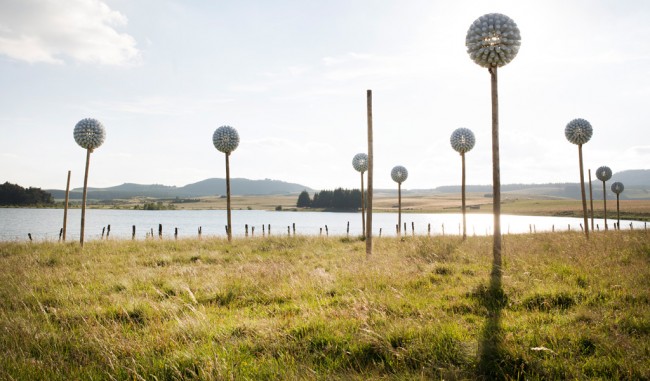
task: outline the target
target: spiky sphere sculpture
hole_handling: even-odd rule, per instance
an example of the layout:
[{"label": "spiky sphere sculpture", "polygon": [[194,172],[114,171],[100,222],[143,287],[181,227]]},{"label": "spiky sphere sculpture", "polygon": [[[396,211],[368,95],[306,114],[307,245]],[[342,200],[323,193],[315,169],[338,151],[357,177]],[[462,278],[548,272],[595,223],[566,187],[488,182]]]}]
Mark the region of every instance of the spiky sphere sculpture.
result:
[{"label": "spiky sphere sculpture", "polygon": [[619,182],[614,182],[611,186],[612,193],[613,192],[617,194],[617,195],[623,192],[624,191],[624,187],[623,183]]},{"label": "spiky sphere sculpture", "polygon": [[569,142],[577,145],[581,145],[587,143],[590,139],[592,137],[593,131],[591,124],[585,119],[578,118],[573,120],[566,125],[565,131],[565,135]]},{"label": "spiky sphere sculpture", "polygon": [[515,22],[507,16],[499,13],[492,13],[481,16],[473,22],[468,31],[466,37],[466,43],[467,51],[473,61],[480,66],[487,68],[504,66],[513,60],[518,53],[521,43],[521,39],[520,32]]},{"label": "spiky sphere sculpture", "polygon": [[596,175],[598,179],[604,182],[609,180],[612,176],[612,171],[609,167],[605,166],[600,166],[596,171]]},{"label": "spiky sphere sculpture", "polygon": [[452,148],[461,154],[468,152],[474,147],[475,143],[475,137],[473,133],[470,129],[464,128],[458,128],[451,134],[450,141]]},{"label": "spiky sphere sculpture", "polygon": [[400,165],[394,167],[391,171],[391,176],[394,182],[400,183],[400,184],[406,180],[408,176],[408,172],[406,168]]},{"label": "spiky sphere sculpture", "polygon": [[91,118],[84,118],[75,125],[73,136],[77,144],[83,148],[92,150],[102,145],[105,140],[106,135],[104,126],[98,120]]},{"label": "spiky sphere sculpture", "polygon": [[213,135],[213,143],[216,149],[224,153],[228,154],[235,150],[238,146],[240,140],[239,135],[236,129],[228,125],[224,125],[216,129]]},{"label": "spiky sphere sculpture", "polygon": [[363,153],[358,153],[353,157],[352,164],[355,170],[362,173],[368,170],[368,158],[367,154]]}]

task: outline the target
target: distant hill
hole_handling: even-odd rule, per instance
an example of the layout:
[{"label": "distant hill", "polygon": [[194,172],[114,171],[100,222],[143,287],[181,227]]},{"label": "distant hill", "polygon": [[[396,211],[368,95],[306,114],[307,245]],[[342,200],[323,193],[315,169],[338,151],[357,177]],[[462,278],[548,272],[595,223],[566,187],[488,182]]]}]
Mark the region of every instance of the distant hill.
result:
[{"label": "distant hill", "polygon": [[[106,188],[88,188],[88,198],[97,200],[126,199],[136,197],[167,198],[188,198],[221,195],[226,193],[225,179],[217,178],[211,178],[180,187],[155,184],[147,185],[128,183]],[[232,195],[262,195],[297,194],[304,190],[312,192],[315,190],[303,185],[268,179],[260,180],[253,180],[241,178],[232,178],[231,183],[231,189]],[[83,188],[76,188],[70,191],[70,199],[81,199]],[[65,190],[48,190],[55,199],[65,199]]]},{"label": "distant hill", "polygon": [[[146,185],[129,183],[107,188],[89,188],[88,198],[97,200],[126,199],[136,197],[167,198],[192,198],[226,194],[225,179],[217,178],[211,178],[180,187],[156,184]],[[303,185],[268,179],[260,180],[253,180],[241,178],[233,178],[231,182],[231,190],[233,195],[263,195],[298,194],[305,189],[312,194],[314,190]],[[548,183],[546,184],[504,184],[501,188],[504,195],[541,197],[546,198],[566,198],[581,199],[580,187],[578,183]],[[610,188],[613,182],[620,181],[625,185],[625,190],[621,195],[621,199],[650,199],[650,170],[628,170],[617,172],[607,183],[607,199],[616,199]],[[403,190],[403,194],[460,193],[460,185],[443,186],[433,189],[419,189]],[[467,185],[467,192],[491,194],[492,190],[492,185]],[[602,199],[602,183],[592,174],[594,200]],[[65,195],[65,190],[46,190],[56,199],[63,199]],[[82,188],[77,188],[71,191],[70,198],[75,199],[80,199],[82,194]],[[397,193],[394,189],[375,189],[375,193]]]},{"label": "distant hill", "polygon": [[[524,195],[554,198],[563,198],[580,199],[581,195],[579,183],[549,183],[545,184],[506,184],[501,186],[502,195]],[[610,189],[612,183],[618,181],[623,183],[625,187],[624,191],[620,196],[621,199],[650,199],[650,170],[628,170],[614,173],[612,178],[606,183],[607,199],[615,199],[616,195]],[[593,199],[602,199],[602,182],[592,174]],[[488,194],[492,192],[492,185],[468,185],[465,191],[477,193],[479,192]],[[434,189],[435,192],[444,193],[458,193],[462,190],[460,186],[455,185],[453,186],[442,186]],[[586,182],[585,186],[588,186],[588,178],[585,178]]]}]

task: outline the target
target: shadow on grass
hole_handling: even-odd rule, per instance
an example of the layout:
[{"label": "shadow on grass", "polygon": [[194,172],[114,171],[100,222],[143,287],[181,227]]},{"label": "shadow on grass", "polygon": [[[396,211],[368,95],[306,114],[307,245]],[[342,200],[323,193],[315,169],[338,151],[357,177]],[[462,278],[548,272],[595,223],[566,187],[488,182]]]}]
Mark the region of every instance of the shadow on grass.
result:
[{"label": "shadow on grass", "polygon": [[494,258],[489,287],[479,290],[480,301],[487,310],[487,319],[479,343],[479,355],[477,371],[478,378],[486,380],[500,380],[521,379],[525,374],[525,364],[522,359],[514,357],[503,345],[504,333],[501,324],[501,316],[503,308],[507,307],[508,299],[502,287],[501,258]]}]

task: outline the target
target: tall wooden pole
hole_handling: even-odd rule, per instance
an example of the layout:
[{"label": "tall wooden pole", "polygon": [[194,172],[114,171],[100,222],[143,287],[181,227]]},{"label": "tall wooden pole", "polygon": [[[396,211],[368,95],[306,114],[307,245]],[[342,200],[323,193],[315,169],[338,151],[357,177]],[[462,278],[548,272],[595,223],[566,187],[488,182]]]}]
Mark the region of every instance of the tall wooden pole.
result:
[{"label": "tall wooden pole", "polygon": [[365,207],[364,186],[364,171],[360,172],[361,176],[361,191],[362,211],[362,234],[365,238],[366,232],[366,226]]},{"label": "tall wooden pole", "polygon": [[465,152],[461,153],[462,163],[462,183],[461,187],[462,197],[462,209],[463,229],[462,234],[463,240],[466,240],[466,193],[465,195],[466,189],[466,185],[465,162]]},{"label": "tall wooden pole", "polygon": [[617,228],[620,232],[620,209],[619,202],[620,194],[618,193],[616,193],[617,199]]},{"label": "tall wooden pole", "polygon": [[67,224],[67,217],[69,198],[69,192],[71,175],[71,171],[69,169],[67,176],[67,181],[65,197],[64,209],[63,228],[62,238],[65,243],[66,238]]},{"label": "tall wooden pole", "polygon": [[590,210],[591,224],[591,230],[593,233],[594,229],[594,218],[593,199],[592,180],[591,175],[591,171],[589,168],[588,172],[589,182],[590,206]]},{"label": "tall wooden pole", "polygon": [[583,161],[582,152],[582,144],[578,145],[579,152],[579,156],[580,178],[581,191],[583,211],[584,225],[584,229],[587,240],[589,237],[589,231],[588,220],[587,207],[585,190],[584,179]]},{"label": "tall wooden pole", "polygon": [[606,190],[606,182],[604,181],[602,181],[603,185],[603,194],[604,212],[604,222],[606,232],[608,230],[607,217]]},{"label": "tall wooden pole", "polygon": [[89,171],[89,167],[90,155],[92,151],[91,149],[87,149],[86,166],[85,168],[84,183],[82,198],[81,222],[80,237],[80,244],[83,249],[84,243],[85,218],[86,203],[87,197],[87,184]]},{"label": "tall wooden pole", "polygon": [[225,153],[226,167],[226,180],[227,202],[227,237],[229,242],[231,242],[232,238],[231,212],[231,195],[230,184],[229,161],[229,153]]},{"label": "tall wooden pole", "polygon": [[398,228],[397,230],[398,236],[401,236],[401,228],[402,230],[401,223],[401,183],[398,183]]},{"label": "tall wooden pole", "polygon": [[489,71],[491,75],[492,120],[492,150],[493,172],[493,215],[494,221],[493,244],[493,260],[494,262],[493,271],[501,274],[502,254],[502,243],[500,217],[500,206],[501,202],[500,187],[500,169],[499,146],[499,138],[498,87],[497,67],[491,67]]},{"label": "tall wooden pole", "polygon": [[367,102],[368,140],[368,201],[366,225],[366,256],[369,257],[372,255],[372,219],[373,197],[373,140],[372,117],[372,90],[367,90]]}]

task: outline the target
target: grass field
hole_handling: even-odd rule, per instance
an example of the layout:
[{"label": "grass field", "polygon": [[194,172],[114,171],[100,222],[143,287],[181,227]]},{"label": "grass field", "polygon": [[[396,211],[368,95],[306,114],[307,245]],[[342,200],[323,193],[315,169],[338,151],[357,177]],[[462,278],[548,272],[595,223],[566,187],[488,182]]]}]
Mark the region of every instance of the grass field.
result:
[{"label": "grass field", "polygon": [[366,259],[364,241],[343,237],[322,239],[309,237],[223,240],[135,241],[92,241],[82,250],[75,243],[0,243],[0,379],[16,380],[123,379],[135,380],[234,379],[448,379],[610,379],[631,380],[650,379],[650,237],[646,231],[595,233],[589,242],[579,233],[505,235],[503,277],[491,277],[491,238],[471,237],[464,242],[455,237],[376,238],[373,256]]},{"label": "grass field", "polygon": [[[582,204],[580,200],[566,199],[550,199],[537,196],[515,195],[502,194],[502,213],[523,215],[582,217]],[[403,213],[460,213],[460,194],[434,194],[416,195],[403,196],[402,203]],[[279,205],[284,210],[296,210],[297,195],[275,195],[273,196],[238,196],[232,197],[232,209],[275,210]],[[623,200],[620,204],[622,219],[650,221],[650,200]],[[197,202],[175,204],[177,210],[195,210],[226,209],[226,198],[214,197],[203,197]],[[467,206],[476,206],[476,209],[469,209],[469,213],[492,213],[492,198],[478,193],[468,193],[467,198]],[[374,195],[373,210],[377,212],[397,211],[398,203],[396,195],[381,193]],[[130,209],[135,205],[140,205],[153,200],[139,200],[135,199],[118,201],[113,204],[103,205],[108,208],[116,207]],[[594,200],[594,218],[603,218],[603,205],[602,200]],[[608,218],[616,218],[616,200],[608,200]]]}]

